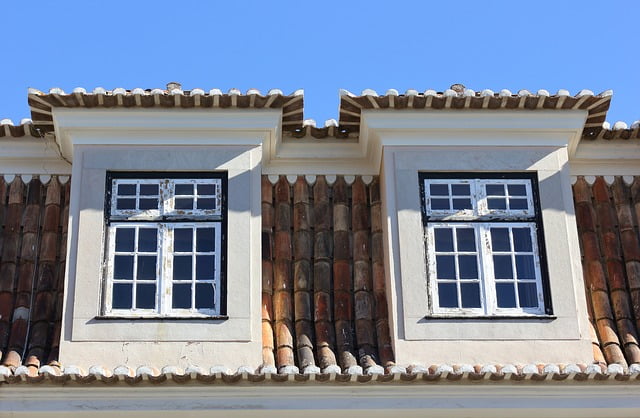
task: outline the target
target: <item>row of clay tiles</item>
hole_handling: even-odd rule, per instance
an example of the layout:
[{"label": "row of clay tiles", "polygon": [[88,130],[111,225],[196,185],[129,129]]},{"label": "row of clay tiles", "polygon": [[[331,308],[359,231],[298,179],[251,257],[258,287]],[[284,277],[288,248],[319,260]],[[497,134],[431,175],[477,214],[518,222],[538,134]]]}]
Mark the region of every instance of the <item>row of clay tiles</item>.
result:
[{"label": "row of clay tiles", "polygon": [[115,384],[213,384],[222,385],[248,383],[259,384],[320,384],[331,383],[360,385],[368,383],[375,384],[388,384],[471,383],[480,384],[484,382],[491,384],[499,383],[508,384],[529,382],[539,384],[546,382],[552,384],[564,382],[568,384],[590,381],[597,384],[640,384],[640,364],[635,364],[626,369],[616,363],[607,366],[595,364],[570,364],[560,365],[556,364],[498,365],[455,365],[441,364],[428,367],[416,365],[405,368],[394,366],[385,373],[376,371],[345,373],[272,373],[263,368],[259,370],[254,370],[248,367],[241,367],[233,371],[217,365],[208,369],[191,365],[185,369],[174,366],[166,366],[161,369],[142,365],[136,369],[125,366],[119,366],[114,369],[109,369],[99,366],[93,366],[88,371],[72,366],[62,368],[58,365],[11,367],[0,366],[0,383],[19,384],[24,383],[39,384],[47,382],[66,385]]},{"label": "row of clay tiles", "polygon": [[583,177],[579,177],[573,187],[577,222],[583,258],[583,270],[594,343],[594,356],[597,361],[610,364],[615,363],[625,366],[640,362],[639,332],[640,328],[640,239],[639,231],[640,207],[640,176],[636,176],[630,184],[626,183],[622,177],[615,177],[610,186],[603,177],[597,177],[591,186]]},{"label": "row of clay tiles", "polygon": [[390,339],[385,287],[384,260],[382,241],[381,204],[378,178],[374,177],[369,185],[359,176],[349,185],[341,175],[330,185],[324,176],[318,176],[311,186],[303,176],[298,176],[292,186],[283,175],[273,185],[267,176],[262,177],[263,276],[262,287],[263,367],[282,372],[299,371],[381,370],[394,365],[394,359]]},{"label": "row of clay tiles", "polygon": [[6,177],[0,177],[0,356],[3,365],[13,367],[23,364],[35,367],[57,360],[61,325],[69,195],[70,183],[62,184],[55,175],[45,184],[36,176],[25,184],[19,176],[9,182]]}]

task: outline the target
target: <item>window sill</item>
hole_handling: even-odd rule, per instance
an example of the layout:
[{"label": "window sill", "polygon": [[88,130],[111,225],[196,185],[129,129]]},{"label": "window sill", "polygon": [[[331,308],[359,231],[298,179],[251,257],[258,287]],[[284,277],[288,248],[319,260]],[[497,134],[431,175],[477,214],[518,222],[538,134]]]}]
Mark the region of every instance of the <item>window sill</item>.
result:
[{"label": "window sill", "polygon": [[191,320],[206,321],[219,321],[228,320],[229,316],[225,315],[207,316],[131,316],[111,315],[95,316],[94,319],[101,321],[116,320],[133,320],[140,321],[144,320],[152,322],[163,321],[181,321],[186,320],[193,321]]},{"label": "window sill", "polygon": [[557,319],[557,316],[553,315],[494,315],[490,316],[486,315],[469,315],[447,314],[432,314],[424,317],[423,320],[471,320],[475,321],[508,320],[514,321],[523,320],[531,321],[532,320],[551,321]]}]

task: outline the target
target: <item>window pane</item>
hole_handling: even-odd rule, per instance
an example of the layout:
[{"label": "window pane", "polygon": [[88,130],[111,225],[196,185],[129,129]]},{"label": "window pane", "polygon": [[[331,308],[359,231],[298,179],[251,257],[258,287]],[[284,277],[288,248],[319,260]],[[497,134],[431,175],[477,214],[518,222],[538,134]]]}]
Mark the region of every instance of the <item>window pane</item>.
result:
[{"label": "window pane", "polygon": [[437,276],[438,279],[456,279],[455,270],[455,256],[436,256],[436,260]]},{"label": "window pane", "polygon": [[538,307],[537,291],[535,283],[518,283],[518,289],[520,304],[521,307]]},{"label": "window pane", "polygon": [[119,184],[118,187],[118,195],[136,195],[136,185],[134,184]]},{"label": "window pane", "polygon": [[513,279],[512,262],[511,256],[507,255],[493,255],[494,267],[494,273],[496,279]]},{"label": "window pane", "polygon": [[137,280],[156,280],[156,256],[138,256],[137,273]]},{"label": "window pane", "polygon": [[214,309],[214,289],[213,284],[209,283],[196,283],[196,297],[195,299],[196,309]]},{"label": "window pane", "polygon": [[113,288],[112,309],[132,309],[132,285],[128,284],[114,283]]},{"label": "window pane", "polygon": [[138,251],[143,252],[157,252],[157,228],[140,228],[138,234]]},{"label": "window pane", "polygon": [[453,244],[453,240],[452,229],[448,228],[438,228],[434,229],[435,243],[435,251],[440,252],[454,252]]},{"label": "window pane", "polygon": [[479,308],[481,307],[479,283],[461,283],[461,299],[463,308]]},{"label": "window pane", "polygon": [[141,184],[140,187],[140,195],[154,196],[159,194],[159,186],[156,184]]},{"label": "window pane", "polygon": [[135,228],[123,228],[119,227],[116,229],[115,244],[115,251],[120,252],[133,252],[134,250]]},{"label": "window pane", "polygon": [[196,251],[201,252],[210,252],[215,251],[215,228],[198,228],[196,234]]},{"label": "window pane", "polygon": [[495,209],[499,210],[506,209],[506,199],[500,198],[488,198],[487,200],[489,209]]},{"label": "window pane", "polygon": [[457,244],[457,251],[468,251],[475,252],[476,248],[475,236],[474,229],[468,228],[456,228]]},{"label": "window pane", "polygon": [[491,245],[493,251],[511,251],[510,245],[509,232],[509,228],[491,228]]},{"label": "window pane", "polygon": [[136,200],[134,199],[117,199],[117,209],[122,210],[136,209]]},{"label": "window pane", "polygon": [[134,257],[132,256],[114,255],[114,279],[117,280],[123,279],[128,280],[133,280],[133,271]]},{"label": "window pane", "polygon": [[156,293],[156,288],[155,284],[137,284],[136,303],[136,307],[140,309],[155,309]]},{"label": "window pane", "polygon": [[449,203],[449,199],[436,198],[432,198],[431,201],[431,209],[434,210],[449,210],[450,208]]},{"label": "window pane", "polygon": [[534,260],[533,255],[516,255],[516,267],[518,279],[535,279],[535,273]]},{"label": "window pane", "polygon": [[512,231],[514,242],[514,250],[517,252],[532,252],[531,232],[530,228],[513,228]]},{"label": "window pane", "polygon": [[193,249],[193,245],[192,241],[193,235],[193,229],[189,228],[175,228],[174,231],[174,252],[191,252]]},{"label": "window pane", "polygon": [[199,198],[197,201],[197,209],[215,209],[216,207],[216,199],[212,198]]},{"label": "window pane", "polygon": [[458,307],[457,294],[457,289],[455,283],[438,283],[439,306],[445,308]]},{"label": "window pane", "polygon": [[193,209],[193,199],[191,198],[176,198],[175,201],[175,209],[180,210],[188,210]]},{"label": "window pane", "polygon": [[453,209],[460,210],[468,209],[472,209],[472,204],[470,199],[466,199],[454,198],[453,201]]},{"label": "window pane", "polygon": [[462,255],[458,257],[460,279],[478,279],[477,260],[475,255]]},{"label": "window pane", "polygon": [[192,280],[192,256],[174,256],[173,267],[173,280]]},{"label": "window pane", "polygon": [[139,202],[139,209],[144,210],[149,210],[158,209],[158,199],[140,199]]},{"label": "window pane", "polygon": [[510,196],[526,196],[526,186],[524,185],[518,185],[510,184],[512,185],[508,185],[508,191]]},{"label": "window pane", "polygon": [[502,185],[486,185],[486,194],[489,196],[504,196],[505,194],[504,186]]},{"label": "window pane", "polygon": [[175,187],[175,195],[193,195],[193,184],[176,184]]},{"label": "window pane", "polygon": [[431,184],[430,187],[430,194],[433,196],[448,196],[449,194],[448,185],[444,184]]},{"label": "window pane", "polygon": [[524,210],[528,209],[528,204],[526,199],[509,199],[509,203],[510,209],[515,210]]},{"label": "window pane", "polygon": [[196,256],[196,280],[214,280],[214,265],[215,257],[212,255],[205,256]]},{"label": "window pane", "polygon": [[215,195],[215,185],[213,184],[198,184],[197,187],[197,191],[198,195]]},{"label": "window pane", "polygon": [[512,283],[496,283],[497,304],[499,308],[515,308],[516,304],[514,284]]},{"label": "window pane", "polygon": [[452,195],[462,196],[466,196],[470,195],[470,186],[467,184],[454,184],[451,186],[452,190]]},{"label": "window pane", "polygon": [[191,309],[191,284],[173,284],[172,307],[175,309]]}]

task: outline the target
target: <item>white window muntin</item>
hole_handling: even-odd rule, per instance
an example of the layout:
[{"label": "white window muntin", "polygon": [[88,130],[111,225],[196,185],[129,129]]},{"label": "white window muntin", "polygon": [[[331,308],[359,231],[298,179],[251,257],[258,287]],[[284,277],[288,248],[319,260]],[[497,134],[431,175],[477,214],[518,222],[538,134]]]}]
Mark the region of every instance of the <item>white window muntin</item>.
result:
[{"label": "white window muntin", "polygon": [[[525,179],[442,179],[424,178],[425,215],[432,220],[444,220],[507,219],[523,219],[535,217],[535,210],[531,180]],[[495,194],[492,189],[502,188],[502,195]],[[496,203],[504,203],[503,208],[496,207]],[[447,194],[442,194],[444,187],[448,188]],[[465,194],[464,188],[469,188],[469,195]],[[443,207],[444,202],[448,202],[448,208]],[[431,186],[438,191],[434,194]],[[514,203],[520,203],[517,207]]]},{"label": "white window muntin", "polygon": [[[221,217],[222,211],[222,180],[218,178],[174,179],[136,179],[114,178],[112,182],[110,216],[114,219],[148,219],[192,217],[197,218]],[[185,192],[180,189],[186,187],[191,186],[191,192]],[[148,194],[152,188],[157,188],[157,194]],[[155,200],[156,207],[151,208],[149,203]],[[191,207],[180,205],[191,202]],[[131,194],[123,194],[125,188],[126,192]]]},{"label": "white window muntin", "polygon": [[[426,227],[427,250],[427,264],[430,292],[432,303],[431,309],[433,314],[450,314],[464,316],[488,316],[513,315],[520,316],[544,314],[544,302],[542,278],[536,232],[536,224],[532,222],[474,222],[470,223],[460,222],[430,222]],[[454,230],[458,228],[473,228],[477,239],[478,263],[480,282],[481,308],[452,308],[440,307],[436,259],[435,235],[434,230],[439,228],[449,228]],[[498,308],[498,298],[496,284],[512,282],[515,288],[518,283],[535,283],[537,302],[537,307],[519,307],[520,300],[516,289],[516,308]],[[514,280],[506,280],[496,279],[493,259],[494,255],[510,255],[512,259],[512,271],[514,275]],[[517,276],[517,269],[515,263],[515,255],[523,255],[532,256],[534,261],[535,279],[520,280]],[[491,228],[509,228],[511,251],[492,251]],[[514,244],[512,229],[529,229],[532,249],[526,252],[517,252],[512,249]],[[465,252],[453,251],[449,253],[457,256],[468,254]],[[456,270],[456,280],[459,281],[459,271]],[[458,300],[460,301],[460,289],[458,285]],[[437,254],[449,254],[440,252]]]},{"label": "white window muntin", "polygon": [[[129,317],[196,316],[206,317],[220,314],[221,282],[221,222],[189,222],[169,223],[141,222],[112,222],[108,230],[108,258],[106,268],[105,315]],[[192,284],[191,299],[191,309],[176,309],[172,308],[173,298],[173,283],[188,283]],[[192,262],[191,279],[187,281],[173,281],[174,267],[173,261],[175,255],[187,255],[192,254]],[[195,289],[197,284],[204,284],[211,285],[214,290],[214,309],[196,309],[195,304],[196,293]],[[174,252],[174,230],[180,228],[184,229],[191,228],[194,232],[193,249],[189,252]],[[136,306],[136,300],[138,284],[156,284],[154,308],[141,309]],[[156,280],[138,280],[137,276],[138,270],[137,261],[140,256],[149,256],[156,255]],[[132,285],[132,307],[128,309],[113,308],[113,297],[114,287],[120,284]],[[196,259],[198,255],[214,256],[214,275],[212,279],[200,280],[196,279]],[[138,238],[140,229],[157,229],[157,248],[155,252],[147,251],[138,251]],[[195,235],[198,228],[209,228],[214,229],[214,251],[197,251]],[[133,256],[132,276],[131,280],[115,278],[115,260],[117,256]],[[134,246],[133,251],[116,251],[116,234],[119,229],[131,229],[135,231]]]}]

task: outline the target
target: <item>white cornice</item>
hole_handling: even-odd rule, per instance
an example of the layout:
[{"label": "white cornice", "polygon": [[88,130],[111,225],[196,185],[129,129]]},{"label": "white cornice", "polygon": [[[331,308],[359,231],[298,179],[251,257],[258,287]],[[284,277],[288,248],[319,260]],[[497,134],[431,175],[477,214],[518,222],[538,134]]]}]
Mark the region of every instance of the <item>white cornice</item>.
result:
[{"label": "white cornice", "polygon": [[21,137],[17,138],[4,138],[0,139],[0,174],[43,174],[47,175],[56,174],[62,174],[67,175],[71,173],[71,165],[62,158],[58,152],[57,145],[53,139],[30,137]]},{"label": "white cornice", "polygon": [[411,416],[496,417],[531,416],[590,416],[613,417],[640,416],[640,401],[638,385],[631,382],[610,382],[575,384],[560,381],[534,384],[492,384],[488,383],[462,384],[397,384],[365,385],[357,386],[324,384],[234,385],[147,385],[124,387],[95,384],[83,386],[46,384],[30,385],[6,385],[0,393],[0,414],[23,417],[46,413],[49,417],[90,416],[107,416],[166,417],[186,414],[190,417],[229,416],[304,416],[308,417],[345,416],[359,416],[380,417],[392,415]]},{"label": "white cornice", "polygon": [[635,139],[625,140],[621,139],[609,140],[599,139],[601,140],[583,140],[579,145],[574,155],[570,160],[571,175],[640,175],[640,141]]}]

